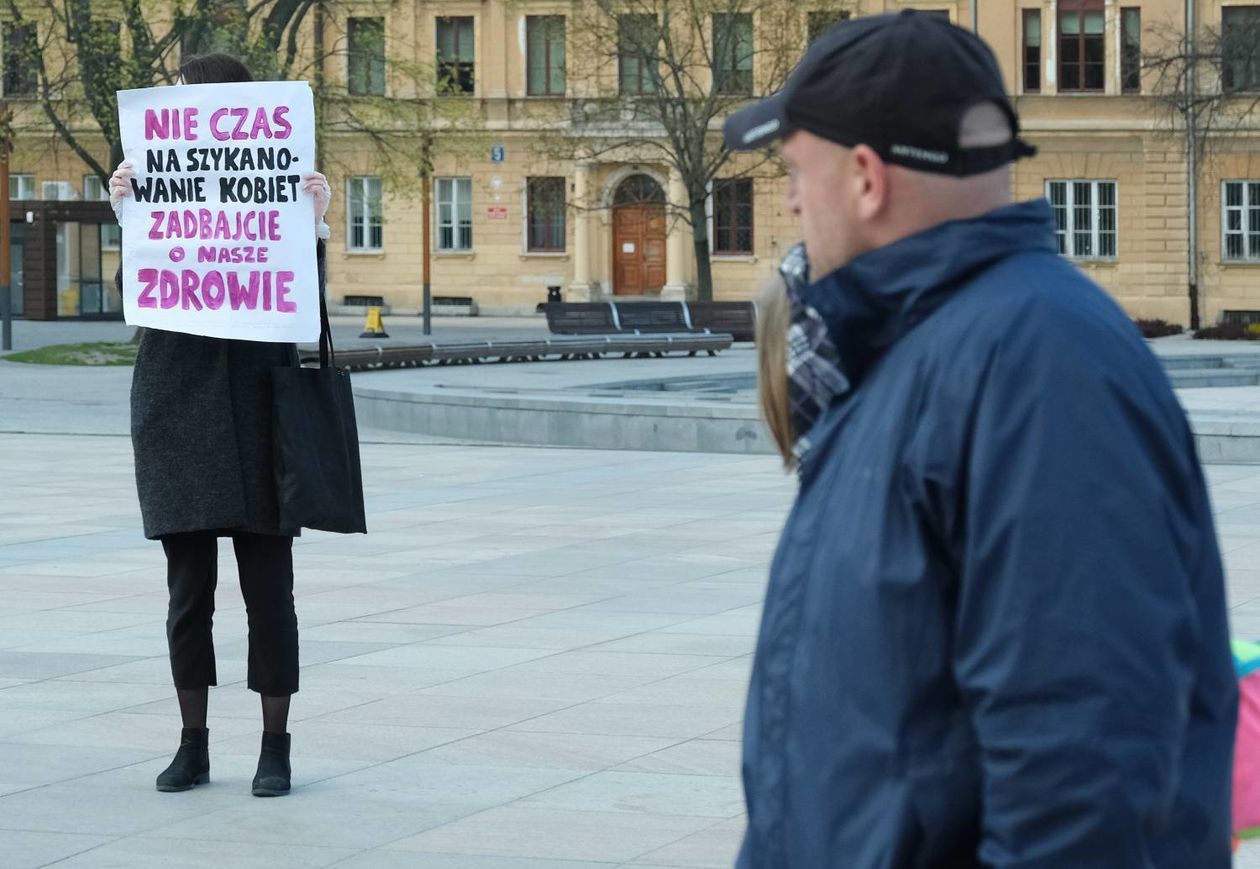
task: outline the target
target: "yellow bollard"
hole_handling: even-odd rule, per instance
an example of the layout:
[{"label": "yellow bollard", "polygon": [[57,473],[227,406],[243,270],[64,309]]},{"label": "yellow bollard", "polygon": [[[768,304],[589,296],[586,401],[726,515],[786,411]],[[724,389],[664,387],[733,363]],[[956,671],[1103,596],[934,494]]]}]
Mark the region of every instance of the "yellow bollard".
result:
[{"label": "yellow bollard", "polygon": [[389,336],[384,329],[380,307],[374,306],[368,308],[364,329],[359,338],[388,338]]}]

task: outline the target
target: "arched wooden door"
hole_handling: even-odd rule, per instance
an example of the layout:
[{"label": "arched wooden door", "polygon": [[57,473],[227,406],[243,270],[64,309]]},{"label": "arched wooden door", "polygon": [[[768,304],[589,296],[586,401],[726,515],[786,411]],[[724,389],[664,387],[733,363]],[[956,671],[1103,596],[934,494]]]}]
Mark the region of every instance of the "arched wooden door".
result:
[{"label": "arched wooden door", "polygon": [[666,281],[666,237],[665,194],[659,183],[647,175],[634,175],[622,182],[615,193],[613,211],[613,290],[615,295],[637,295],[660,292]]}]

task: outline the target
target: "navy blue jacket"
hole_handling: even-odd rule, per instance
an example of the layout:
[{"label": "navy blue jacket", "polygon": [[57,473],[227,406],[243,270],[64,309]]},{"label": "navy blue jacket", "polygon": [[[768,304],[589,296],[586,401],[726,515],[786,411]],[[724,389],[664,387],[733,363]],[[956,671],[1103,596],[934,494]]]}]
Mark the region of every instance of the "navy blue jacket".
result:
[{"label": "navy blue jacket", "polygon": [[864,255],[804,291],[826,322],[853,388],[818,420],[802,466],[800,491],[773,562],[747,707],[743,770],[749,821],[739,869],[1105,869],[1226,869],[1229,865],[1231,759],[1237,697],[1228,640],[1222,569],[1206,489],[1187,421],[1161,368],[1128,318],[1095,284],[1057,255],[1049,206],[1037,201],[944,225]]}]

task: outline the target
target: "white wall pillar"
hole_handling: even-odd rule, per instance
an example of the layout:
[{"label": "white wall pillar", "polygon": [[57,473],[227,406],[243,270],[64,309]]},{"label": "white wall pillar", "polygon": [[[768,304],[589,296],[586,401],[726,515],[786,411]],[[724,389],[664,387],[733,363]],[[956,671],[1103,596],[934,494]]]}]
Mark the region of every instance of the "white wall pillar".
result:
[{"label": "white wall pillar", "polygon": [[567,300],[572,301],[589,301],[591,293],[590,258],[590,205],[589,198],[590,176],[590,164],[586,162],[575,163],[573,205],[574,222],[573,281],[568,287]]},{"label": "white wall pillar", "polygon": [[666,283],[661,292],[661,298],[669,300],[685,300],[687,296],[686,268],[688,244],[691,236],[689,223],[684,219],[688,207],[686,189],[678,169],[671,167],[668,183],[668,228],[666,258]]}]

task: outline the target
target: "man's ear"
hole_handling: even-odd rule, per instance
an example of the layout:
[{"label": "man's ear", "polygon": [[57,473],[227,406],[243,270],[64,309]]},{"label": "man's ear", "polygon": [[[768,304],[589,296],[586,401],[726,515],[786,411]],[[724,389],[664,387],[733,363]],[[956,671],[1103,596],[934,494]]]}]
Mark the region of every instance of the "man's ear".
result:
[{"label": "man's ear", "polygon": [[873,149],[866,145],[858,145],[852,149],[850,156],[850,182],[857,215],[861,220],[871,220],[883,212],[887,205],[889,192],[889,174],[887,165]]}]

